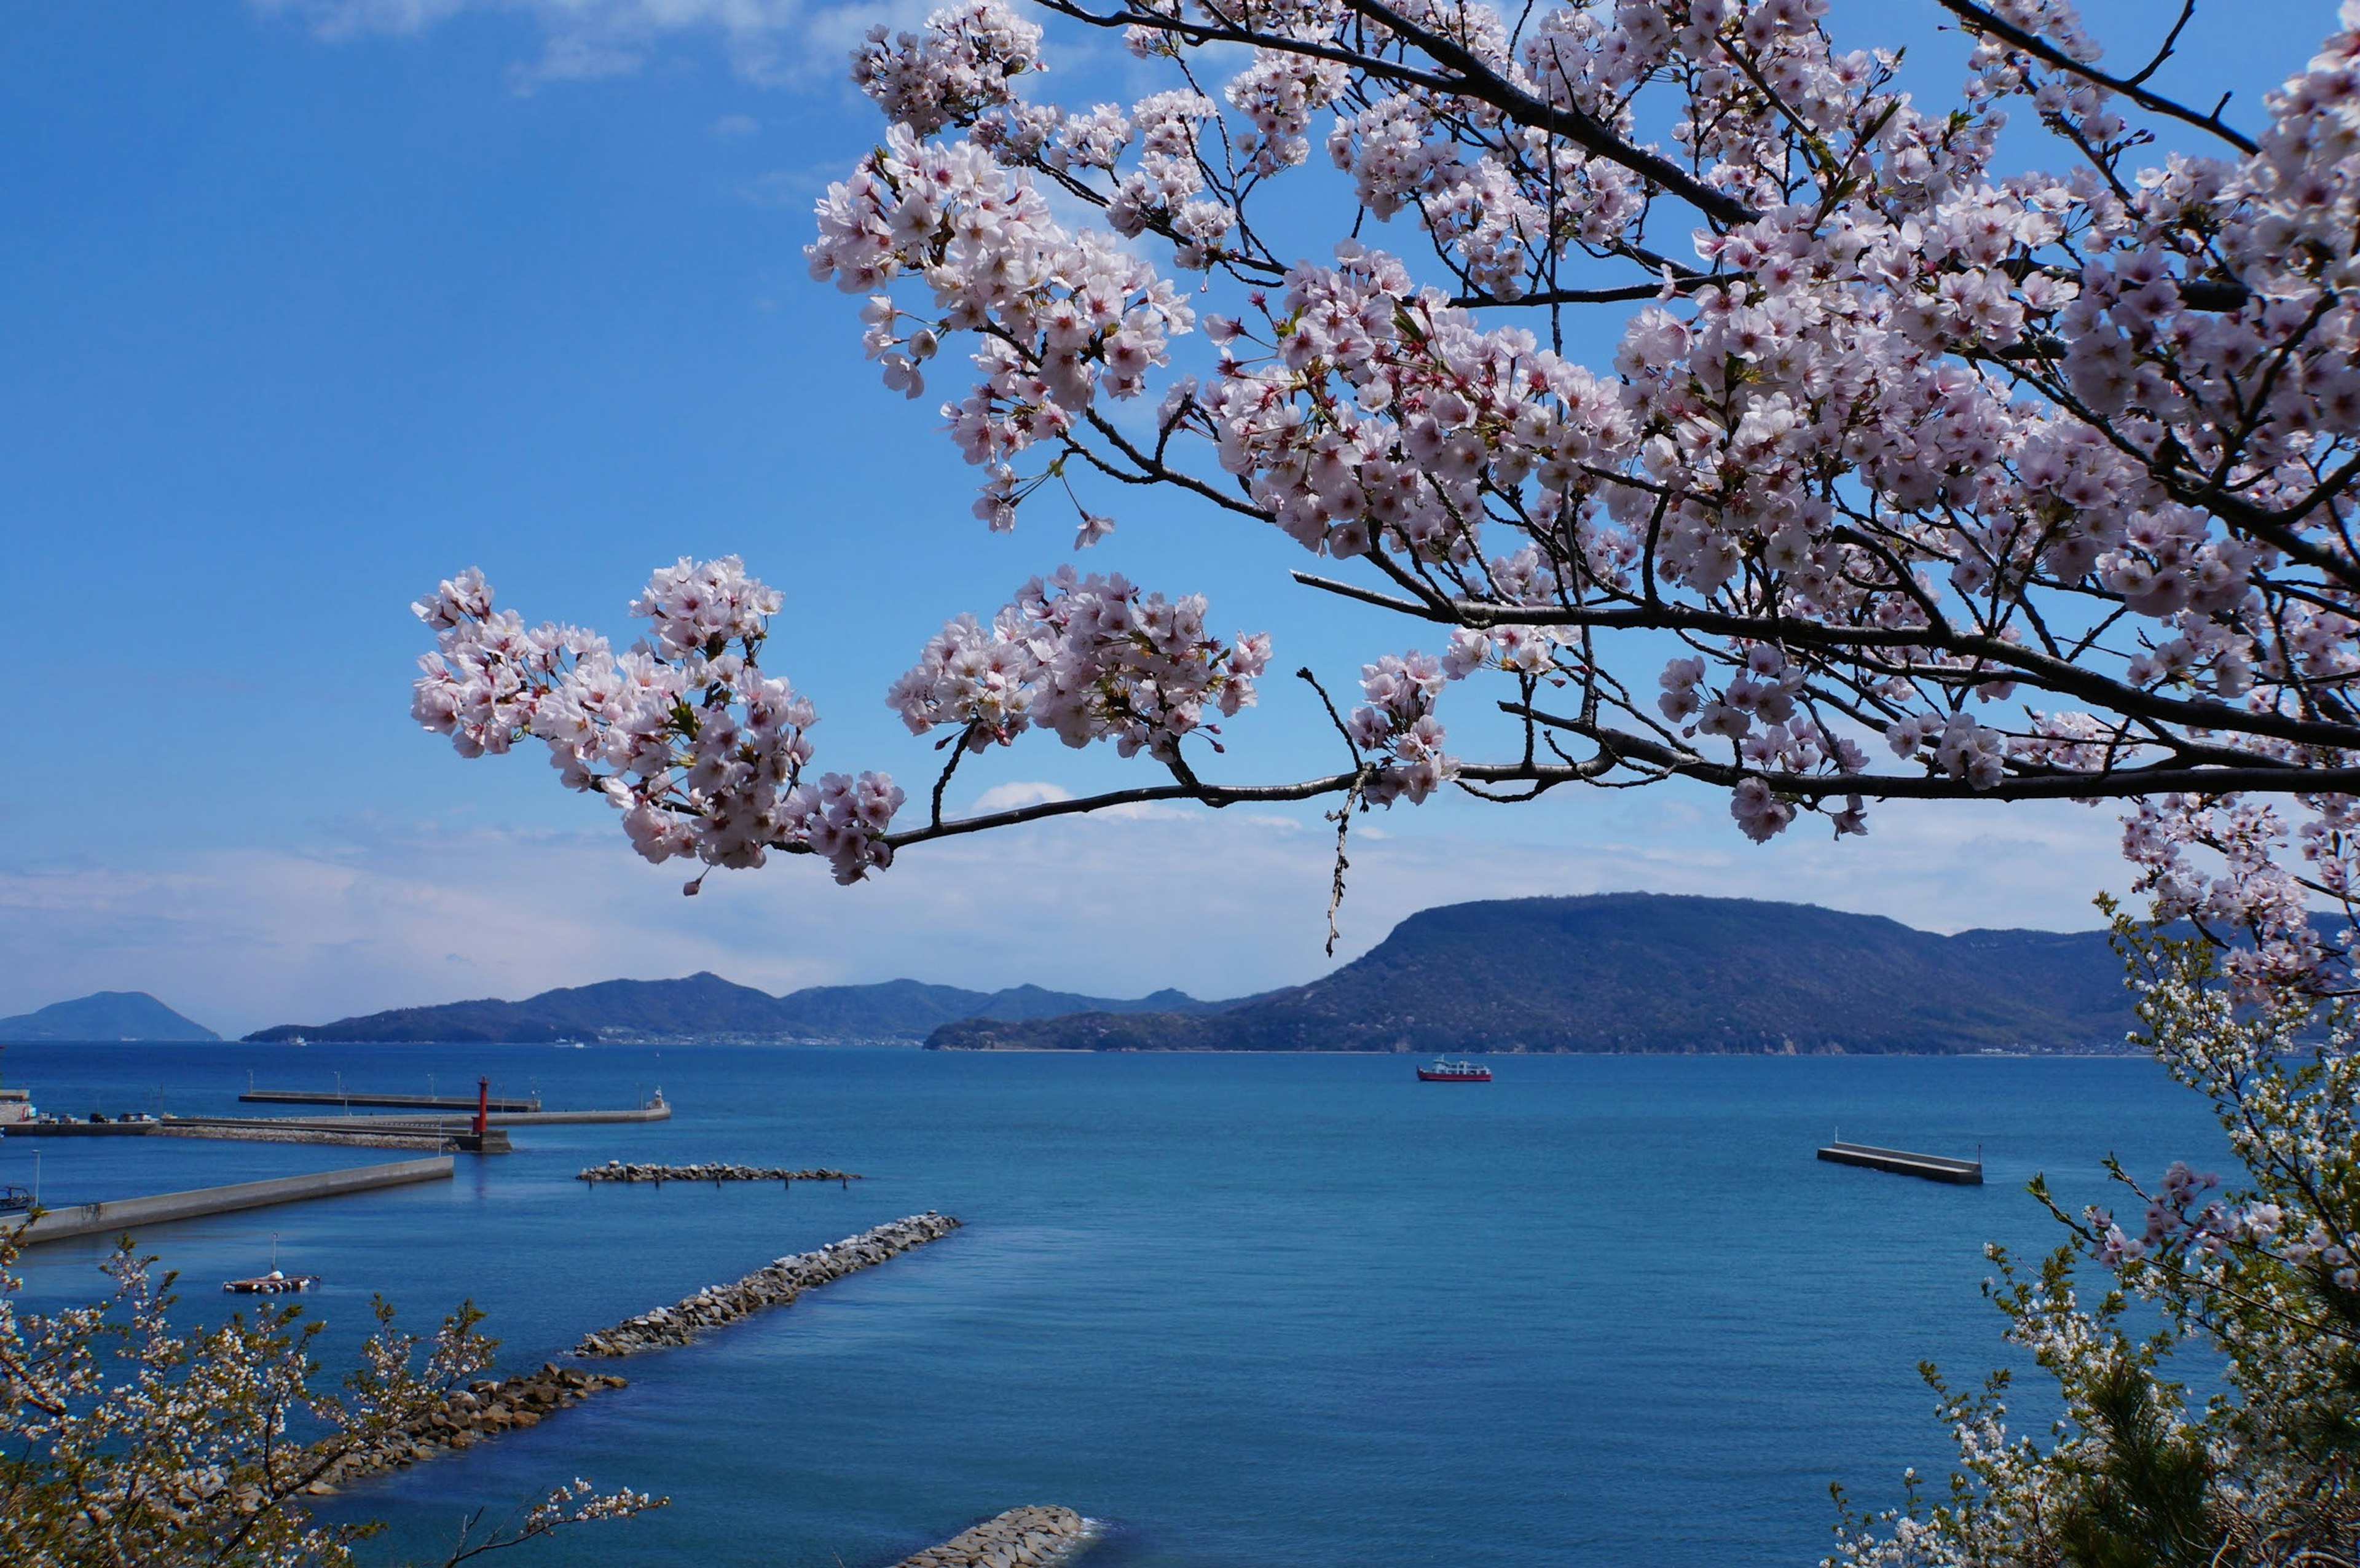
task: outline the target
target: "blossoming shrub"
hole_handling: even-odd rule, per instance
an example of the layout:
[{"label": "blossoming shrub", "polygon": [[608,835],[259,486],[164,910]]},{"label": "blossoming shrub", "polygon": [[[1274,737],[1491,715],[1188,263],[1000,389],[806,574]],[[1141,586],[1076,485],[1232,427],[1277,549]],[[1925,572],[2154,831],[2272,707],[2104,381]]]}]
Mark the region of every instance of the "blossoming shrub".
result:
[{"label": "blossoming shrub", "polygon": [[[354,1543],[377,1532],[377,1525],[320,1525],[300,1500],[344,1456],[410,1430],[439,1410],[447,1392],[488,1365],[495,1344],[475,1330],[481,1314],[463,1307],[425,1340],[399,1331],[382,1301],[355,1367],[334,1389],[322,1389],[311,1345],[323,1327],[295,1305],[265,1304],[190,1334],[168,1323],[172,1280],[125,1240],[103,1266],[115,1285],[109,1299],[47,1315],[18,1311],[16,1243],[0,1235],[0,1563],[30,1568],[346,1568]],[[665,1503],[630,1490],[601,1495],[577,1479],[484,1532],[469,1519],[446,1563],[455,1563],[578,1522],[623,1517]]]},{"label": "blossoming shrub", "polygon": [[[2173,1076],[2211,1101],[2239,1166],[2227,1179],[2175,1161],[2152,1186],[2108,1161],[2126,1203],[2067,1214],[2037,1181],[2032,1189],[2066,1229],[2066,1241],[2036,1268],[1991,1248],[2001,1277],[1986,1288],[2006,1318],[2006,1334],[2054,1383],[2063,1411],[2045,1440],[2009,1428],[2005,1372],[1974,1391],[1954,1390],[1928,1366],[1961,1463],[1939,1497],[1926,1497],[1912,1475],[1904,1508],[1866,1518],[1846,1510],[1831,1564],[1843,1568],[2262,1568],[2360,1562],[2360,1018],[2340,962],[2295,980],[2245,950],[2117,916],[2114,926],[2138,987],[2147,1041]],[[2189,1380],[2219,1390],[2199,1403],[2186,1392]]]}]

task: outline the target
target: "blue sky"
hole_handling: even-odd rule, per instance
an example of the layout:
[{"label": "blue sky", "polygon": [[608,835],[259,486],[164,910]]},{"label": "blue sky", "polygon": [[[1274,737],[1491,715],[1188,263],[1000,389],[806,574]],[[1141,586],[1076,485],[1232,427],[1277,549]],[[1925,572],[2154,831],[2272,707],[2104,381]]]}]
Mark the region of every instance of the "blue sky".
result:
[{"label": "blue sky", "polygon": [[[810,201],[875,138],[878,120],[841,75],[844,47],[880,11],[738,0],[367,0],[305,5],[87,3],[13,9],[0,65],[0,508],[9,729],[23,737],[0,846],[0,1015],[100,987],[148,989],[224,1031],[416,1002],[706,968],[768,987],[890,977],[1236,995],[1321,973],[1326,843],[1316,816],[1140,813],[921,851],[873,886],[837,890],[808,863],[723,877],[683,900],[678,868],[639,866],[600,804],[560,792],[535,758],[464,765],[407,719],[407,681],[425,638],[406,604],[451,570],[478,563],[527,618],[573,618],[629,638],[622,606],[654,564],[734,550],[788,595],[769,657],[820,704],[823,765],[929,770],[880,697],[935,626],[1068,559],[1068,528],[1044,517],[1001,539],[967,517],[972,479],[923,405],[883,391],[860,354],[851,303],[803,274]],[[1701,793],[1563,797],[1522,811],[1459,802],[1376,819],[1355,854],[1347,956],[1412,909],[1466,898],[1636,887],[1806,898],[1930,926],[2090,924],[2089,895],[2119,881],[2111,817],[2072,807],[1884,810],[1867,844],[1837,848],[1804,833],[1757,849]],[[1281,670],[1309,659],[1336,684],[1401,637],[1383,619],[1288,587],[1299,553],[1274,535],[1167,506],[1131,510],[1087,565],[1211,595],[1217,626],[1273,630]],[[2287,3],[2211,19],[2188,53],[2244,103],[2308,55],[2333,5]],[[1239,774],[1273,778],[1334,765],[1292,681],[1237,727]],[[974,788],[1117,783],[1131,770],[1039,738],[980,769]],[[1930,60],[1929,92],[1956,82],[1930,0],[1850,7],[1853,41],[1907,42]],[[1127,92],[1105,57],[1075,60],[1070,102]]]}]

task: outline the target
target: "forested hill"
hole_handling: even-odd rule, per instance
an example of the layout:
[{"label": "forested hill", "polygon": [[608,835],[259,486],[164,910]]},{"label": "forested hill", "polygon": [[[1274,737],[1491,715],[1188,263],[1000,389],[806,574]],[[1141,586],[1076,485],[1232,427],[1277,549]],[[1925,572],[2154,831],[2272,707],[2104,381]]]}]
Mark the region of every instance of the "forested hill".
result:
[{"label": "forested hill", "polygon": [[813,987],[778,996],[702,972],[687,978],[655,981],[617,980],[548,991],[520,1001],[485,999],[391,1010],[321,1024],[279,1026],[246,1037],[253,1041],[417,1042],[685,1040],[918,1040],[945,1022],[967,1018],[1020,1019],[1089,1011],[1104,1015],[1142,1008],[1176,1014],[1210,1006],[1174,989],[1132,1001],[1054,992],[1028,985],[989,993],[903,980],[864,985]]},{"label": "forested hill", "polygon": [[208,1041],[221,1038],[145,992],[106,991],[46,1006],[31,1013],[0,1018],[0,1042]]},{"label": "forested hill", "polygon": [[930,1049],[977,1049],[1494,1051],[1743,1051],[1959,1052],[1988,1048],[2057,1050],[2118,1045],[2134,1022],[2118,961],[2102,931],[1973,931],[1945,938],[1886,920],[1791,904],[1639,894],[1463,903],[1410,916],[1371,952],[1318,981],[1211,1013],[1089,1013],[1029,1021],[962,1020],[935,1030]]}]

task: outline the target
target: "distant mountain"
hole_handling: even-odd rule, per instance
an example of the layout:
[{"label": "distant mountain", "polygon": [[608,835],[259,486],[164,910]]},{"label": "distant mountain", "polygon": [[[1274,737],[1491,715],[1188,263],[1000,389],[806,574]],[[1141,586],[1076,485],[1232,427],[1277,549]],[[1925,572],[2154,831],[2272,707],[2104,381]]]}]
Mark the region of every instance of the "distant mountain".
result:
[{"label": "distant mountain", "polygon": [[1085,1011],[1113,1015],[1143,1010],[1179,1016],[1228,1004],[1203,1002],[1170,989],[1132,1001],[1053,992],[1030,985],[988,993],[901,979],[875,985],[805,988],[781,997],[702,972],[683,979],[653,981],[617,980],[550,991],[516,1002],[488,999],[397,1009],[317,1025],[282,1025],[246,1037],[252,1041],[542,1042],[569,1038],[589,1040],[690,1040],[739,1041],[919,1040],[942,1024],[969,1017],[1017,1021]]},{"label": "distant mountain", "polygon": [[1881,919],[1788,903],[1640,894],[1466,903],[1429,909],[1405,919],[1371,953],[1316,982],[1209,1013],[1086,1013],[1025,1021],[962,1020],[934,1031],[930,1049],[1494,1051],[1745,1051],[1959,1052],[1988,1048],[2062,1049],[2118,1044],[2135,1023],[2120,965],[2103,931],[1974,931],[1946,938]]},{"label": "distant mountain", "polygon": [[78,1041],[214,1041],[222,1037],[182,1016],[145,992],[99,992],[76,999],[52,1004],[29,1014],[0,1018],[0,1042]]}]

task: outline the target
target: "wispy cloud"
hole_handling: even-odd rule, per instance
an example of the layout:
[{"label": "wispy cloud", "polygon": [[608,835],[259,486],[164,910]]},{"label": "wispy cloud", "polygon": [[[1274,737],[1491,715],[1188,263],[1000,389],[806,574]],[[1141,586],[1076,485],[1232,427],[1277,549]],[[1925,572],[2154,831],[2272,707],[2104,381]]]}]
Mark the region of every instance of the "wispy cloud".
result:
[{"label": "wispy cloud", "polygon": [[[0,866],[0,1015],[103,987],[146,989],[224,1032],[466,996],[508,996],[620,975],[658,977],[709,969],[767,989],[905,975],[983,987],[1028,981],[1100,994],[1137,994],[1173,984],[1204,996],[1239,995],[1316,977],[1332,963],[1322,953],[1332,835],[1317,819],[1165,810],[1070,820],[921,847],[869,885],[838,889],[807,859],[709,878],[700,898],[681,898],[682,868],[642,866],[607,828],[555,833],[432,828],[353,829],[321,850],[190,854],[136,874],[54,864]],[[1416,820],[1371,817],[1355,829],[1340,960],[1364,951],[1415,909],[1463,899],[1641,889],[1808,900],[1950,931],[1975,925],[2090,926],[2089,896],[2123,879],[2103,821],[2071,807],[1886,809],[1870,840],[1840,845],[1797,837],[1760,849],[1721,823],[1684,824],[1688,803],[1664,794],[1615,811],[1535,811],[1512,839],[1415,832]],[[1054,785],[998,787],[986,809],[1054,798]]]},{"label": "wispy cloud", "polygon": [[523,90],[555,82],[595,80],[636,72],[666,46],[718,44],[740,76],[762,84],[791,84],[836,71],[845,51],[871,24],[900,22],[904,6],[895,4],[812,5],[803,0],[250,0],[262,14],[294,17],[325,39],[341,40],[367,36],[421,34],[469,12],[521,18],[540,34],[540,54],[516,67],[515,81]]}]

